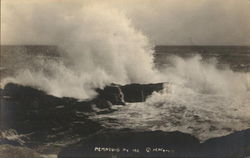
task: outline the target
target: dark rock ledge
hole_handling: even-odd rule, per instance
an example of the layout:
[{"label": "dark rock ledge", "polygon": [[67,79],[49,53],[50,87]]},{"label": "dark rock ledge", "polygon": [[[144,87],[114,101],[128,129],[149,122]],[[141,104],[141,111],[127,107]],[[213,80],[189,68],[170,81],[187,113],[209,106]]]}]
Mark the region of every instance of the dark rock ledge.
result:
[{"label": "dark rock ledge", "polygon": [[[97,157],[101,158],[120,157],[120,158],[125,157],[152,157],[156,158],[160,157],[167,158],[165,157],[178,158],[245,158],[250,155],[250,129],[245,130],[241,131],[225,136],[217,138],[213,138],[201,143],[194,136],[176,131],[172,132],[154,131],[132,131],[128,129],[122,129],[124,130],[108,131],[100,134],[94,135],[86,140],[77,144],[72,145],[65,148],[59,153],[58,158],[86,158]],[[140,152],[133,152],[133,149],[138,149]],[[126,150],[123,149],[128,149],[128,153]]]},{"label": "dark rock ledge", "polygon": [[[226,136],[210,139],[202,143],[194,136],[177,131],[172,132],[154,131],[136,131],[129,129],[116,130],[110,129],[106,129],[100,124],[89,119],[85,113],[97,113],[96,108],[104,110],[104,112],[112,112],[110,107],[115,104],[125,105],[128,102],[137,102],[144,101],[153,91],[159,91],[163,89],[163,83],[146,85],[134,84],[122,86],[113,84],[102,89],[97,89],[98,97],[88,101],[79,101],[73,98],[60,98],[49,95],[44,92],[31,87],[27,87],[10,83],[5,86],[1,91],[1,109],[0,130],[15,129],[20,134],[29,134],[29,138],[23,146],[32,148],[47,142],[52,142],[69,137],[73,139],[76,135],[82,138],[80,142],[74,143],[62,149],[58,156],[60,158],[79,158],[102,157],[182,157],[193,158],[201,157],[208,158],[212,157],[229,158],[244,158],[250,155],[250,129],[236,132]],[[14,140],[10,140],[0,136],[0,144],[8,144],[16,146],[21,146],[19,142]],[[124,152],[117,152],[118,147],[121,151],[124,147]],[[148,153],[146,149],[151,150]],[[102,150],[109,150],[103,152]]]},{"label": "dark rock ledge", "polygon": [[[96,89],[98,94],[95,99],[84,101],[80,101],[76,99],[64,97],[65,98],[60,98],[46,94],[45,92],[31,87],[8,83],[1,91],[1,109],[0,130],[15,129],[20,134],[28,134],[33,133],[28,137],[33,141],[28,141],[30,146],[34,146],[38,142],[52,142],[62,138],[66,135],[78,135],[85,137],[105,128],[100,124],[89,119],[87,114],[91,113],[95,114],[107,112],[108,113],[112,112],[111,105],[124,105],[128,102],[137,101],[142,101],[154,91],[159,91],[163,89],[163,83],[155,84],[150,84],[148,88],[147,85],[134,84],[130,85],[122,86],[114,84],[107,86],[103,89]],[[15,144],[19,144],[17,142],[10,141],[0,137],[0,144],[8,143]],[[53,135],[53,139],[46,137],[49,135]]]}]

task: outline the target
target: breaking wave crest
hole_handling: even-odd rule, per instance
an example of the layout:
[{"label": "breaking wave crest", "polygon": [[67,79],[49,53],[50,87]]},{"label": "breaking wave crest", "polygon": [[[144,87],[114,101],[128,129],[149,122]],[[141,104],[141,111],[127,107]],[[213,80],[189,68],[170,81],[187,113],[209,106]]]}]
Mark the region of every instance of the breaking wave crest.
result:
[{"label": "breaking wave crest", "polygon": [[[18,72],[15,77],[10,80],[21,84],[35,86],[40,88],[46,91],[50,94],[62,97],[62,96],[73,97],[81,99],[86,99],[95,96],[94,88],[103,87],[107,84],[112,83],[118,83],[123,84],[135,82],[148,82],[157,81],[158,76],[153,63],[153,53],[148,38],[132,26],[131,21],[122,13],[115,9],[110,8],[104,5],[98,4],[91,4],[79,7],[74,15],[63,6],[58,6],[57,10],[62,9],[66,12],[58,12],[42,3],[38,5],[28,3],[26,7],[25,20],[18,18],[8,21],[16,24],[11,23],[4,25],[9,27],[3,27],[3,33],[6,37],[5,42],[20,44],[53,44],[58,46],[62,50],[60,55],[61,59],[56,61],[50,60],[36,59],[35,66],[33,65]],[[8,14],[18,14],[18,9],[13,13]],[[21,41],[18,37],[24,37]],[[10,18],[15,18],[15,16],[10,16]],[[34,16],[30,17],[31,12]],[[52,20],[55,24],[51,25]],[[37,67],[40,69],[33,69]]]},{"label": "breaking wave crest", "polygon": [[250,127],[250,108],[249,73],[240,73],[231,71],[230,69],[220,70],[216,68],[216,64],[202,61],[200,56],[196,56],[188,59],[183,59],[179,57],[172,57],[173,66],[164,69],[166,78],[166,80],[171,82],[165,84],[165,89],[161,92],[155,93],[147,99],[145,103],[133,103],[123,107],[118,107],[119,110],[111,114],[105,114],[92,117],[98,120],[108,127],[115,128],[129,128],[145,130],[182,131],[196,136],[201,140],[205,140],[214,137],[222,136],[236,131],[246,129]]}]

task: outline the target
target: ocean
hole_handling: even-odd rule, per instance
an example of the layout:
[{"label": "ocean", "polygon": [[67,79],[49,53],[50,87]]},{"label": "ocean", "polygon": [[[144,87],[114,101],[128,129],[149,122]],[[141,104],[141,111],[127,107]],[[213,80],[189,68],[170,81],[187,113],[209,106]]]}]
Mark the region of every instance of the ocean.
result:
[{"label": "ocean", "polygon": [[[105,129],[110,129],[117,131],[124,129],[135,131],[157,131],[172,132],[177,131],[189,134],[197,138],[201,143],[213,138],[225,136],[241,130],[250,129],[250,46],[157,46],[153,48],[148,48],[149,54],[146,58],[134,55],[117,55],[112,53],[107,56],[96,54],[92,57],[90,52],[83,55],[75,54],[71,55],[61,48],[54,46],[34,46],[1,46],[1,112],[4,116],[3,120],[8,120],[14,125],[8,126],[7,122],[1,124],[1,144],[20,144],[16,146],[29,147],[35,153],[35,157],[55,157],[63,147],[83,141],[93,133],[101,133]],[[111,103],[107,111],[102,112],[101,108],[95,107],[93,111],[82,111],[78,109],[74,111],[74,118],[66,111],[59,109],[65,109],[67,104],[69,110],[71,105],[81,104],[98,96],[97,88],[103,89],[105,86],[113,84],[122,85],[132,84],[133,83],[149,84],[154,83],[165,83],[162,91],[155,91],[141,102],[126,102],[125,106]],[[16,97],[5,95],[4,88],[9,83],[13,83],[34,88],[34,93],[26,93],[31,95],[36,94],[33,98],[28,96],[22,97],[14,101],[8,98]],[[20,105],[21,108],[25,104],[32,106],[31,111],[25,111],[25,116],[19,116],[27,122],[13,123],[16,118],[6,105]],[[50,109],[46,103],[56,106],[55,119],[50,113],[45,111],[42,106]],[[22,115],[22,109],[18,109],[17,115]],[[46,101],[47,96],[52,97],[51,101]],[[81,64],[74,63],[83,59]],[[12,152],[19,150],[11,147]],[[45,121],[52,119],[53,123]],[[40,95],[36,90],[42,91]],[[66,104],[61,100],[66,99]],[[27,148],[22,148],[26,153]]]},{"label": "ocean", "polygon": [[180,131],[192,134],[204,141],[210,138],[226,135],[235,131],[250,128],[250,91],[250,78],[249,74],[250,70],[250,46],[155,46],[154,62],[157,68],[169,75],[165,81],[170,82],[166,86],[166,92],[162,93],[155,93],[143,103],[133,103],[123,107],[114,107],[120,109],[111,114],[98,115],[92,117],[110,128],[129,128],[147,130]]}]

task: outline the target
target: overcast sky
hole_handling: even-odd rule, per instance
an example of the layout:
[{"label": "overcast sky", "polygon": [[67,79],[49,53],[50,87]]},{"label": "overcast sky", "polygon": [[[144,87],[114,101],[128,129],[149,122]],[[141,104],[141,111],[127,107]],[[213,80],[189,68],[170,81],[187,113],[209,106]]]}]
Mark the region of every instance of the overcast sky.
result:
[{"label": "overcast sky", "polygon": [[[63,4],[64,2],[64,6],[71,8],[72,15],[81,5],[86,5],[89,3],[104,3],[123,12],[127,17],[131,19],[132,23],[136,29],[140,30],[149,37],[150,41],[155,44],[178,45],[188,45],[192,44],[197,45],[250,45],[250,0],[104,0],[94,1],[86,0],[82,1],[66,0],[45,0],[43,7],[51,7]],[[12,23],[16,18],[22,18],[22,12],[25,12],[26,7],[33,7],[28,3],[38,3],[35,5],[40,5],[40,0],[2,0],[2,15],[1,22],[4,27],[0,30],[4,35],[1,35],[3,42],[5,37],[9,35],[3,30],[11,24],[9,19],[12,19]],[[13,10],[11,15],[9,14],[9,10]],[[17,10],[17,14],[12,13]]]}]

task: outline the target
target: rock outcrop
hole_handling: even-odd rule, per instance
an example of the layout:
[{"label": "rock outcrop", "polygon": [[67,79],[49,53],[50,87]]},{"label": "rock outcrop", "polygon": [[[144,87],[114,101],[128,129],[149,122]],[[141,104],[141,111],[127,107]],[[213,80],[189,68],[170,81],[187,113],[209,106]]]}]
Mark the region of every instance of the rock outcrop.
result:
[{"label": "rock outcrop", "polygon": [[212,138],[208,140],[201,144],[199,150],[201,154],[201,155],[205,155],[208,157],[245,157],[250,156],[250,129],[245,129],[247,130],[239,131],[235,132],[226,136],[224,136],[216,138]]},{"label": "rock outcrop", "polygon": [[1,109],[0,130],[3,131],[11,129],[15,130],[14,134],[28,135],[28,139],[24,142],[10,139],[0,135],[0,144],[9,144],[15,146],[23,145],[31,148],[40,144],[54,142],[69,137],[73,139],[77,137],[81,139],[73,143],[69,146],[63,149],[59,154],[59,158],[109,157],[113,156],[124,157],[185,157],[193,158],[202,157],[242,157],[250,156],[250,129],[236,132],[226,136],[210,139],[200,144],[198,139],[191,135],[176,131],[174,132],[152,131],[136,131],[128,129],[114,130],[105,128],[100,124],[90,119],[88,114],[92,113],[96,114],[104,112],[112,112],[112,105],[126,105],[126,102],[136,102],[143,101],[155,91],[159,91],[163,89],[163,83],[146,85],[134,84],[122,86],[113,84],[102,89],[97,89],[98,95],[93,100],[82,101],[72,98],[60,98],[49,95],[42,91],[37,89],[10,83],[5,86],[1,91]]},{"label": "rock outcrop", "polygon": [[35,151],[32,150],[26,147],[19,147],[8,145],[0,145],[0,154],[1,158],[44,158],[44,157]]},{"label": "rock outcrop", "polygon": [[124,99],[124,95],[119,85],[112,84],[110,85],[103,88],[105,89],[99,89],[95,90],[98,92],[98,97],[97,95],[96,99],[100,99],[109,101],[110,102],[114,105],[125,105]]},{"label": "rock outcrop", "polygon": [[121,85],[112,84],[108,86],[107,86],[103,89],[97,89],[98,95],[96,98],[97,99],[107,100],[111,102],[114,105],[125,105],[126,102],[131,102],[129,103],[138,102],[144,102],[148,96],[149,96],[154,92],[158,92],[164,89],[164,83],[156,83],[154,84],[131,84],[120,86]]},{"label": "rock outcrop", "polygon": [[[80,101],[76,99],[64,97],[65,98],[60,98],[53,96],[47,94],[43,91],[30,87],[9,83],[1,91],[1,125],[0,130],[16,129],[17,132],[22,134],[33,133],[30,137],[34,142],[50,141],[54,141],[64,136],[57,133],[65,133],[85,136],[96,132],[104,128],[100,124],[89,119],[87,113],[109,113],[114,111],[110,108],[114,105],[125,105],[124,97],[131,99],[129,100],[138,100],[138,98],[132,98],[130,91],[125,90],[123,93],[121,86],[113,84],[105,87],[104,89],[97,89],[98,95],[93,99],[85,101]],[[135,91],[140,88],[140,92],[145,89],[138,87],[146,87],[146,85],[135,85]],[[2,138],[1,139],[2,145],[9,141]],[[160,88],[150,87],[152,92]],[[53,139],[47,139],[47,135],[53,135]],[[11,141],[10,144],[18,144],[18,142]],[[151,94],[147,91],[145,91],[146,96]],[[132,89],[133,85],[128,87]],[[123,88],[127,86],[123,86]]]},{"label": "rock outcrop", "polygon": [[174,158],[186,157],[191,158],[201,158],[216,157],[230,158],[234,157],[240,158],[244,158],[250,155],[250,129],[233,133],[229,135],[223,137],[213,138],[201,144],[198,139],[188,134],[182,133],[177,131],[173,132],[153,131],[142,132],[140,131],[133,131],[125,129],[125,130],[112,131],[108,131],[95,135],[80,143],[65,148],[59,153],[58,158],[90,158],[88,157],[103,158],[118,157],[122,158],[129,157],[151,157],[158,158],[160,157],[165,158],[169,157]]},{"label": "rock outcrop", "polygon": [[124,96],[125,103],[126,102],[144,102],[148,96],[149,96],[154,92],[158,92],[164,89],[164,83],[157,83],[155,84],[133,84],[125,85],[120,87],[122,92],[123,92]]},{"label": "rock outcrop", "polygon": [[194,137],[190,135],[179,132],[170,132],[156,131],[148,132],[138,131],[134,131],[127,129],[122,129],[124,130],[108,131],[104,132],[100,134],[94,135],[83,142],[79,143],[76,145],[70,146],[64,149],[59,153],[58,158],[79,158],[100,157],[104,158],[117,157],[165,157],[182,156],[186,156],[190,154],[190,150],[194,150],[199,144],[199,140]]},{"label": "rock outcrop", "polygon": [[[7,84],[2,92],[1,99],[1,132],[10,129],[14,129],[20,134],[30,134],[28,138],[32,141],[27,141],[26,145],[32,146],[41,143],[51,142],[59,140],[67,135],[80,135],[85,136],[93,133],[103,128],[101,125],[91,120],[85,115],[81,112],[86,112],[93,111],[89,102],[79,102],[78,100],[71,98],[60,98],[49,95],[42,91],[29,87],[22,86],[14,84]],[[0,142],[4,143],[6,140],[0,138]],[[52,138],[47,136],[54,136]],[[10,143],[13,144],[14,142]]]}]

